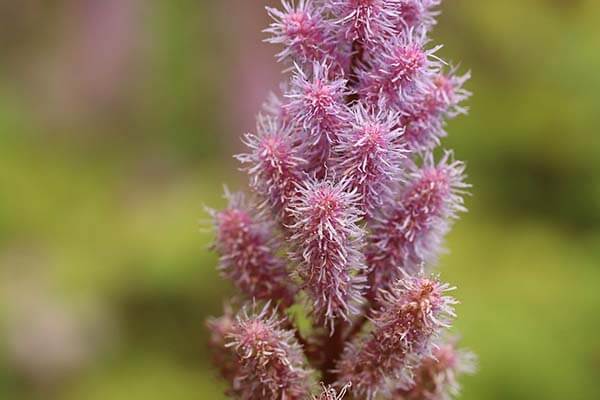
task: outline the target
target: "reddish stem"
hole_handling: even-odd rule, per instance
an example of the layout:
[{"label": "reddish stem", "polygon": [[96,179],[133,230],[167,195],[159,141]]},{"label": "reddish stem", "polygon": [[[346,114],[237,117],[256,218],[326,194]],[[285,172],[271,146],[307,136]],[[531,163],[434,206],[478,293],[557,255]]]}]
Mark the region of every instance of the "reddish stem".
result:
[{"label": "reddish stem", "polygon": [[333,371],[339,358],[343,352],[344,346],[345,332],[348,325],[343,322],[336,323],[334,332],[324,344],[322,350],[325,356],[324,358],[324,362],[321,368],[323,382],[327,385],[333,385],[337,379],[337,374]]},{"label": "reddish stem", "polygon": [[367,321],[367,317],[369,310],[367,306],[365,309],[365,313],[361,315],[357,321],[353,324],[352,328],[347,335],[345,339],[345,342],[350,342],[362,329]]},{"label": "reddish stem", "polygon": [[[355,40],[352,45],[352,56],[350,61],[349,78],[348,85],[349,89],[356,86],[358,82],[358,78],[357,69],[362,61],[364,54],[364,46],[359,40]],[[351,104],[359,99],[357,93],[353,92],[352,94],[348,95],[346,100],[347,104]]]}]

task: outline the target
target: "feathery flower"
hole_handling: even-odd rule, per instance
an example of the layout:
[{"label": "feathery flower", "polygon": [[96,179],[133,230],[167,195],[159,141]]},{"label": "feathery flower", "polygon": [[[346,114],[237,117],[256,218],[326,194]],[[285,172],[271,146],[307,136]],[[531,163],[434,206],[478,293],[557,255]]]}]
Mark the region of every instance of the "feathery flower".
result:
[{"label": "feathery flower", "polygon": [[278,119],[268,115],[266,116],[259,116],[258,121],[257,134],[246,134],[243,141],[251,152],[235,156],[239,161],[248,165],[245,169],[250,176],[250,185],[253,190],[266,200],[261,208],[267,205],[277,214],[282,214],[296,192],[296,186],[302,179],[303,166],[306,162],[297,155],[298,150],[289,125],[281,124]]},{"label": "feathery flower", "polygon": [[[224,379],[233,384],[238,370],[238,364],[235,359],[235,355],[229,349],[225,347],[228,336],[231,334],[235,319],[231,306],[225,305],[224,315],[218,318],[212,318],[207,321],[207,326],[211,334],[209,342],[213,358],[213,362],[219,369],[221,375]],[[238,393],[239,388],[231,387],[228,392],[231,395]]]},{"label": "feathery flower", "polygon": [[341,27],[345,39],[351,41],[357,40],[364,43],[375,42],[379,42],[395,33],[393,23],[393,21],[399,17],[396,10],[392,5],[390,0],[330,0],[328,6],[331,12],[336,19],[335,23]]},{"label": "feathery flower", "polygon": [[[262,104],[262,109],[265,114],[275,119],[280,126],[289,126],[292,116],[286,111],[284,99],[275,92],[269,92],[266,101]],[[278,93],[287,93],[287,82],[280,84]]]},{"label": "feathery flower", "polygon": [[467,108],[460,106],[460,103],[467,99],[471,96],[471,93],[464,88],[464,84],[470,79],[470,74],[469,72],[461,76],[456,75],[456,68],[452,68],[448,73],[439,73],[434,79],[434,87],[432,95],[435,99],[440,110],[446,117],[450,118],[467,113]]},{"label": "feathery flower", "polygon": [[240,398],[244,400],[305,400],[309,393],[309,372],[306,368],[302,350],[294,336],[293,332],[282,328],[284,321],[278,318],[277,312],[271,309],[268,304],[260,312],[248,311],[248,307],[244,307],[237,317],[230,331],[226,347],[233,350],[238,364],[238,370],[234,380],[236,387],[240,388]]},{"label": "feathery flower", "polygon": [[441,160],[436,165],[432,153],[425,155],[422,167],[412,166],[412,171],[409,175],[407,185],[403,188],[397,201],[388,207],[373,221],[369,244],[366,254],[369,273],[370,298],[374,298],[379,290],[399,277],[403,271],[410,274],[418,272],[424,264],[433,264],[440,251],[441,244],[452,223],[457,217],[458,212],[464,212],[463,196],[469,185],[464,182],[464,163],[452,160],[452,152],[446,152]]},{"label": "feathery flower", "polygon": [[345,98],[348,94],[347,85],[347,80],[342,78],[332,78],[330,71],[331,66],[327,63],[313,63],[310,72],[306,72],[296,65],[289,92],[284,96],[290,100],[284,107],[297,118],[299,125],[306,130],[323,130],[327,131],[339,127],[347,118],[347,107],[345,103]]},{"label": "feathery flower", "polygon": [[294,116],[296,124],[304,134],[300,139],[304,146],[304,157],[309,163],[307,170],[323,176],[330,153],[332,144],[336,142],[337,132],[346,122],[349,116],[348,107],[345,103],[345,98],[348,94],[347,81],[342,78],[332,78],[329,63],[313,63],[312,70],[308,75],[298,65],[292,78],[290,90],[285,97],[289,100],[284,107],[289,114]]},{"label": "feathery flower", "polygon": [[443,329],[448,327],[454,316],[454,305],[456,301],[444,293],[454,289],[447,284],[438,282],[437,278],[420,276],[412,277],[408,276],[396,282],[388,292],[381,292],[380,302],[381,306],[372,319],[373,329],[371,333],[347,347],[338,366],[340,380],[352,382],[354,396],[371,400],[381,391],[385,391],[388,378],[403,382],[412,382],[412,372],[423,358],[430,355],[433,341]]},{"label": "feathery flower", "polygon": [[[464,182],[464,165],[446,151],[439,162],[432,156],[445,134],[446,120],[467,112],[462,103],[470,95],[463,87],[469,75],[459,75],[435,54],[441,46],[430,45],[428,34],[435,24],[441,0],[283,0],[280,9],[266,7],[272,22],[266,30],[267,42],[281,46],[276,58],[285,63],[286,80],[280,87],[280,97],[271,94],[258,118],[257,132],[244,135],[245,153],[236,157],[250,177],[250,186],[259,201],[254,214],[239,195],[231,196],[228,209],[212,213],[218,234],[214,247],[220,255],[220,269],[246,297],[280,303],[281,311],[293,305],[295,298],[305,300],[312,330],[300,330],[291,319],[270,309],[243,308],[235,320],[229,308],[221,318],[209,321],[214,357],[231,388],[228,395],[241,400],[341,400],[352,383],[352,399],[449,400],[457,393],[456,374],[469,372],[469,358],[452,344],[437,345],[454,317],[451,287],[423,274],[424,267],[433,267],[442,248],[443,239],[460,212],[464,211],[463,198],[469,185]],[[313,386],[312,376],[323,381],[321,392]],[[308,371],[305,361],[319,371]]]},{"label": "feathery flower", "polygon": [[455,68],[448,73],[440,73],[434,77],[432,86],[416,101],[409,102],[401,107],[402,111],[401,124],[405,129],[405,139],[408,146],[413,152],[431,150],[440,143],[440,139],[446,136],[444,128],[446,119],[450,119],[462,114],[467,114],[467,109],[460,104],[469,97],[470,93],[462,87],[470,77],[469,73],[461,76],[455,75]]},{"label": "feathery flower", "polygon": [[215,225],[217,237],[213,246],[220,255],[220,261],[219,268],[224,277],[232,281],[237,288],[249,297],[261,300],[281,300],[285,306],[292,303],[295,292],[292,287],[285,264],[274,255],[280,246],[274,235],[271,224],[262,221],[250,213],[241,193],[233,194],[225,193],[230,203],[225,210],[219,212],[211,211]]},{"label": "feathery flower", "polygon": [[460,375],[467,374],[473,374],[476,369],[476,358],[472,352],[457,349],[455,340],[438,346],[433,351],[431,356],[424,359],[419,367],[414,374],[414,381],[412,384],[399,388],[394,391],[393,399],[398,400],[450,400],[458,396],[460,390],[460,386],[457,379]]},{"label": "feathery flower", "polygon": [[375,109],[359,103],[351,109],[353,118],[348,128],[342,130],[338,138],[338,143],[334,148],[334,166],[338,176],[343,176],[347,178],[351,189],[355,189],[361,197],[361,208],[368,214],[382,205],[384,200],[391,197],[393,184],[401,179],[402,172],[401,167],[406,151],[400,138],[403,132],[398,126],[399,115],[394,112],[386,112],[381,108]]},{"label": "feathery flower", "polygon": [[293,233],[290,239],[293,245],[292,259],[299,264],[298,273],[313,305],[313,313],[319,323],[328,324],[332,327],[336,319],[348,319],[351,314],[356,314],[362,288],[362,277],[356,276],[355,271],[365,268],[361,250],[363,232],[357,225],[362,213],[356,208],[359,199],[356,191],[348,191],[348,181],[342,181],[336,184],[312,179],[303,183],[298,189],[299,195],[288,209],[296,221],[289,229]]},{"label": "feathery flower", "polygon": [[273,20],[269,28],[263,31],[272,35],[265,41],[272,44],[284,45],[284,49],[276,55],[279,61],[290,59],[295,62],[303,63],[317,61],[322,61],[327,57],[332,55],[334,45],[332,40],[331,33],[332,28],[331,23],[324,19],[320,11],[313,0],[301,0],[294,6],[293,2],[282,0],[283,10],[267,7],[268,14]]},{"label": "feathery flower", "polygon": [[435,17],[440,13],[434,10],[441,4],[441,0],[391,0],[394,8],[398,17],[395,21],[395,26],[398,31],[413,29],[420,31],[426,31],[435,25],[436,22]]},{"label": "feathery flower", "polygon": [[403,34],[393,37],[384,45],[379,53],[373,55],[370,68],[363,67],[359,72],[360,80],[359,95],[371,104],[377,104],[382,101],[385,106],[400,108],[403,104],[416,98],[428,88],[443,64],[435,54],[442,46],[436,46],[430,49],[425,49],[427,41],[424,35],[418,33],[411,29]]}]

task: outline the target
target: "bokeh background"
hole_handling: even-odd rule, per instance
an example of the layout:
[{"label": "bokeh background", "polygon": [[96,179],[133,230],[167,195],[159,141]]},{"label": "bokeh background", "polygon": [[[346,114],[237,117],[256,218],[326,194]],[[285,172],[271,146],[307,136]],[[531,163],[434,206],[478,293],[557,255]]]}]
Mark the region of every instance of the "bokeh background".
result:
[{"label": "bokeh background", "polygon": [[[271,55],[277,50],[261,43],[261,30],[267,23],[261,0],[19,0],[0,0],[0,399],[114,400],[221,399],[222,388],[208,364],[204,318],[218,314],[231,289],[215,272],[216,257],[207,250],[211,237],[204,206],[222,207],[222,184],[241,189],[246,183],[231,155],[240,149],[239,134],[252,128],[260,102],[282,77]],[[470,210],[448,238],[452,252],[440,260],[443,277],[459,286],[459,323],[464,344],[480,355],[480,373],[464,380],[463,399],[600,399],[600,73],[600,2],[596,0],[446,0],[435,38],[446,45],[441,54],[473,71],[470,117],[452,121],[446,145],[467,162],[474,195],[467,200]]]}]

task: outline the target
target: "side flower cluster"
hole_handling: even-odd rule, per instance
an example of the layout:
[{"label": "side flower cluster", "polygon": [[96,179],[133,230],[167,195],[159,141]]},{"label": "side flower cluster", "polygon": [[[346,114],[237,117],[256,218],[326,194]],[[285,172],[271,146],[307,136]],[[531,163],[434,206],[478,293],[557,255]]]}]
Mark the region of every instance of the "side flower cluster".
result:
[{"label": "side flower cluster", "polygon": [[283,329],[284,320],[279,319],[277,313],[266,306],[260,312],[248,313],[248,309],[243,309],[232,325],[226,337],[227,341],[225,347],[230,349],[238,364],[234,383],[234,387],[242,399],[258,399],[277,398],[293,400],[304,399],[308,391],[309,379],[309,372],[305,369],[303,353],[292,331]]},{"label": "side flower cluster", "polygon": [[408,166],[408,181],[399,192],[397,200],[383,209],[372,224],[372,230],[366,252],[369,268],[369,279],[370,295],[373,299],[380,290],[391,284],[403,273],[415,274],[425,265],[433,264],[441,250],[443,239],[460,212],[466,211],[462,197],[469,185],[464,182],[464,163],[452,160],[452,153],[447,152],[436,165],[432,155],[427,155],[420,167],[414,164]]},{"label": "side flower cluster", "polygon": [[414,380],[409,384],[400,384],[395,390],[392,397],[397,400],[419,400],[423,399],[432,400],[448,400],[454,398],[460,394],[460,385],[457,380],[461,375],[474,373],[476,369],[476,358],[472,352],[456,349],[456,340],[451,340],[437,345],[430,356],[425,358],[414,372]]},{"label": "side flower cluster", "polygon": [[[240,307],[228,307],[223,317],[209,321],[211,344],[222,376],[230,383],[229,396],[245,400],[341,400],[343,396],[359,399],[447,400],[458,395],[457,375],[473,372],[471,354],[455,348],[455,341],[445,339],[453,321],[455,300],[448,293],[452,288],[433,272],[450,228],[465,209],[464,198],[470,186],[465,182],[465,164],[455,159],[452,151],[441,148],[448,120],[468,112],[463,102],[471,95],[464,87],[470,73],[461,74],[438,56],[441,46],[430,43],[430,32],[435,25],[441,0],[283,0],[281,8],[266,8],[273,22],[265,31],[268,42],[281,47],[276,59],[285,65],[286,78],[277,93],[270,96],[258,118],[256,131],[243,136],[246,151],[236,157],[249,177],[250,195],[226,193],[228,205],[223,211],[211,211],[216,233],[213,249],[220,255],[219,270],[242,293]],[[311,323],[301,334],[294,317],[300,314]],[[320,379],[321,389],[314,385]]]},{"label": "side flower cluster", "polygon": [[380,392],[386,394],[386,385],[389,380],[411,383],[414,369],[424,358],[430,354],[433,341],[444,328],[448,328],[454,316],[453,305],[457,302],[445,293],[453,288],[432,278],[418,276],[408,277],[399,281],[387,292],[381,292],[380,307],[373,318],[373,329],[371,333],[350,343],[343,354],[338,366],[339,376],[342,382],[349,381],[354,385],[353,391],[356,396],[372,400]]},{"label": "side flower cluster", "polygon": [[220,263],[219,268],[223,276],[233,282],[238,289],[249,298],[261,300],[279,300],[288,305],[292,304],[295,291],[293,285],[288,278],[288,273],[285,262],[275,255],[280,245],[274,234],[273,224],[263,221],[259,216],[252,214],[241,193],[232,194],[228,193],[229,207],[219,212],[211,211],[216,229],[217,237],[213,247],[220,255]]}]

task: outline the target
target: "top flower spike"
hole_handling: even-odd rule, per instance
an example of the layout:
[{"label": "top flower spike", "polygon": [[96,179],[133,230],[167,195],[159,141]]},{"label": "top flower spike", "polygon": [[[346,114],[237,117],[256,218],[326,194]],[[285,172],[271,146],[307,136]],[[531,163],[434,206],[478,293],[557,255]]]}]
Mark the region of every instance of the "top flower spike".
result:
[{"label": "top flower spike", "polygon": [[359,40],[365,42],[380,42],[383,38],[394,34],[394,21],[400,18],[399,10],[394,6],[394,2],[387,0],[333,0],[329,2],[329,9],[336,19],[335,23],[340,26],[346,40]]},{"label": "top flower spike", "polygon": [[[212,344],[223,375],[230,383],[229,395],[245,400],[341,399],[348,391],[352,399],[411,399],[448,400],[458,393],[456,374],[473,372],[459,361],[464,353],[446,333],[455,317],[454,298],[445,293],[453,288],[431,272],[443,248],[444,238],[462,211],[467,188],[464,162],[455,159],[452,151],[437,149],[446,135],[445,122],[468,111],[462,103],[471,95],[464,87],[470,73],[460,75],[436,54],[441,47],[430,44],[429,32],[436,23],[438,0],[283,0],[281,9],[267,8],[271,23],[266,41],[282,47],[276,59],[285,63],[288,76],[279,94],[271,96],[258,120],[256,133],[243,136],[247,151],[237,157],[250,178],[251,200],[243,201],[242,195],[229,195],[230,205],[225,211],[212,213],[217,233],[214,249],[219,253],[221,274],[235,285],[243,297],[233,303],[239,311],[235,320],[233,306],[227,307],[225,316],[211,321]],[[306,338],[289,318],[286,309],[301,300],[308,309],[313,328]],[[320,374],[321,390],[310,377]]]},{"label": "top flower spike", "polygon": [[281,11],[275,8],[267,7],[267,11],[274,21],[265,32],[271,35],[266,41],[273,44],[280,44],[285,47],[277,56],[279,61],[290,59],[303,63],[323,60],[328,55],[332,55],[334,46],[332,23],[323,18],[322,13],[314,1],[310,0],[300,0],[296,6],[286,1],[282,2],[283,10]]}]

